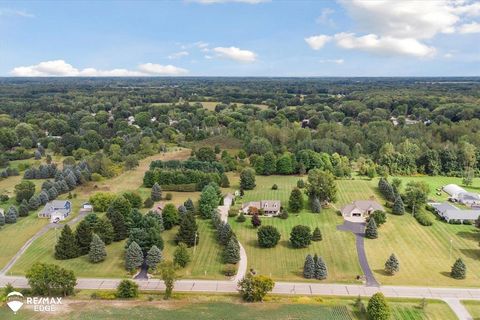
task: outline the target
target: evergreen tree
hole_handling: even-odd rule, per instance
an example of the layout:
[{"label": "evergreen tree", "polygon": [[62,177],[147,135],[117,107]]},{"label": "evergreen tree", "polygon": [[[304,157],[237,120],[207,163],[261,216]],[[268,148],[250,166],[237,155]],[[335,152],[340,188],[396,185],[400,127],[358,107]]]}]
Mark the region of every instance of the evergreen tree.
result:
[{"label": "evergreen tree", "polygon": [[242,211],[236,219],[236,221],[242,223],[246,221],[246,218],[243,212]]},{"label": "evergreen tree", "polygon": [[114,238],[114,230],[112,225],[109,219],[105,217],[99,219],[98,220],[93,226],[93,232],[97,234],[103,242],[107,245],[112,243]]},{"label": "evergreen tree", "polygon": [[316,197],[312,200],[311,205],[311,209],[313,213],[320,213],[321,211],[321,205],[320,200]]},{"label": "evergreen tree", "polygon": [[460,258],[458,258],[455,262],[451,269],[451,277],[455,279],[465,279],[466,275],[466,266],[462,259]]},{"label": "evergreen tree", "polygon": [[212,224],[214,227],[214,228],[218,230],[222,223],[222,221],[218,212],[219,211],[215,211],[212,216],[211,218]]},{"label": "evergreen tree", "polygon": [[0,214],[0,226],[4,226],[5,224],[5,217],[3,213],[1,211]]},{"label": "evergreen tree", "polygon": [[300,212],[303,208],[304,204],[304,200],[303,195],[300,189],[296,187],[291,191],[291,192],[289,200],[289,210],[292,212],[296,213]]},{"label": "evergreen tree", "polygon": [[222,173],[221,178],[220,185],[222,188],[226,188],[230,187],[230,183],[228,177],[225,173]]},{"label": "evergreen tree", "polygon": [[61,260],[70,259],[75,258],[79,256],[79,250],[73,233],[69,225],[65,225],[63,228],[60,236],[55,247],[55,258]]},{"label": "evergreen tree", "polygon": [[180,205],[178,208],[178,213],[181,220],[182,218],[187,212],[187,210],[185,206],[184,205]]},{"label": "evergreen tree", "polygon": [[313,257],[314,263],[316,264],[319,258],[317,254],[315,253]]},{"label": "evergreen tree", "polygon": [[29,199],[28,203],[29,209],[33,210],[37,210],[40,207],[41,203],[41,202],[38,196],[33,196]]},{"label": "evergreen tree", "polygon": [[199,243],[198,227],[196,222],[195,217],[192,213],[186,213],[181,217],[180,227],[176,236],[176,240],[177,244],[181,242],[185,243],[189,248]]},{"label": "evergreen tree", "polygon": [[138,244],[134,241],[128,246],[128,247],[125,254],[125,266],[128,271],[132,272],[136,269],[140,267],[143,263],[144,258],[142,250]]},{"label": "evergreen tree", "polygon": [[190,256],[188,252],[187,247],[184,243],[180,243],[177,247],[174,252],[174,256],[173,260],[174,264],[183,268],[190,262]]},{"label": "evergreen tree", "polygon": [[150,270],[155,271],[157,267],[157,265],[161,262],[162,258],[162,253],[160,249],[155,245],[153,245],[150,249],[147,254],[146,261],[147,266]]},{"label": "evergreen tree", "polygon": [[165,229],[165,230],[169,230],[173,228],[178,222],[178,214],[177,209],[174,204],[168,203],[170,204],[166,204],[162,211],[163,224]]},{"label": "evergreen tree", "polygon": [[403,215],[405,212],[404,204],[402,199],[400,195],[398,194],[397,193],[392,209],[392,213],[398,215]]},{"label": "evergreen tree", "polygon": [[233,232],[230,226],[227,221],[227,223],[222,223],[219,228],[217,234],[218,240],[221,245],[226,245],[233,234]]},{"label": "evergreen tree", "polygon": [[162,192],[161,187],[156,181],[152,187],[151,192],[151,199],[154,201],[160,201],[162,196]]},{"label": "evergreen tree", "polygon": [[391,315],[390,309],[384,296],[382,292],[378,292],[373,295],[370,299],[367,306],[367,315],[369,320],[386,320],[390,319],[390,313]]},{"label": "evergreen tree", "polygon": [[321,241],[322,239],[322,235],[320,229],[317,227],[316,227],[313,232],[312,237],[312,241]]},{"label": "evergreen tree", "polygon": [[7,211],[7,212],[5,215],[5,223],[10,224],[16,223],[17,221],[18,212],[14,206],[11,206]]},{"label": "evergreen tree", "polygon": [[393,275],[398,272],[400,267],[399,262],[395,255],[392,253],[385,263],[385,270],[388,274]]},{"label": "evergreen tree", "polygon": [[223,253],[223,259],[224,263],[231,264],[235,264],[240,261],[240,247],[238,241],[235,236],[232,236],[225,247]]},{"label": "evergreen tree", "polygon": [[25,217],[28,216],[29,212],[28,202],[24,199],[20,205],[18,209],[20,218],[21,217]]},{"label": "evergreen tree", "polygon": [[254,214],[251,219],[252,226],[255,228],[259,227],[261,224],[261,220],[258,214]]},{"label": "evergreen tree", "polygon": [[369,220],[365,229],[365,237],[366,237],[370,239],[375,239],[378,237],[377,226],[375,220],[376,219],[369,219]]},{"label": "evergreen tree", "polygon": [[93,263],[97,263],[105,260],[107,253],[106,254],[105,244],[100,238],[97,234],[93,234],[88,254],[89,261]]},{"label": "evergreen tree", "polygon": [[214,185],[208,184],[202,191],[199,201],[199,211],[202,218],[211,218],[214,211],[217,207],[220,199],[216,189]]},{"label": "evergreen tree", "polygon": [[256,185],[255,182],[255,171],[250,168],[246,168],[241,171],[240,176],[240,188],[243,190],[250,190],[254,189]]},{"label": "evergreen tree", "polygon": [[93,233],[92,228],[88,221],[84,218],[78,225],[75,231],[75,237],[79,250],[79,254],[82,255],[89,253],[91,245],[93,238],[92,239]]},{"label": "evergreen tree", "polygon": [[315,276],[315,264],[313,259],[311,255],[309,253],[306,257],[303,270],[303,274],[304,278],[309,279],[313,279]]},{"label": "evergreen tree", "polygon": [[323,280],[327,278],[328,274],[327,268],[325,263],[321,257],[318,257],[317,261],[315,263],[315,279],[319,280]]},{"label": "evergreen tree", "polygon": [[50,201],[56,199],[58,196],[58,192],[56,188],[55,187],[51,187],[48,191],[48,196]]},{"label": "evergreen tree", "polygon": [[107,211],[107,216],[113,228],[114,234],[113,240],[116,241],[120,241],[128,237],[128,228],[126,224],[124,216],[118,211]]},{"label": "evergreen tree", "polygon": [[193,202],[192,199],[188,198],[184,203],[184,205],[188,212],[189,212],[193,214],[195,214],[195,207]]}]

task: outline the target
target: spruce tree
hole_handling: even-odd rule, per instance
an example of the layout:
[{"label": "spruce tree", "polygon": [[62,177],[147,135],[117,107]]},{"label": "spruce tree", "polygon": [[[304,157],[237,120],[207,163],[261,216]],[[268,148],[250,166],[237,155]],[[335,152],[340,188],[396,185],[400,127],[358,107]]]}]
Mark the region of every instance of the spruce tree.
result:
[{"label": "spruce tree", "polygon": [[300,212],[303,208],[304,204],[304,200],[303,195],[301,191],[298,187],[295,187],[291,192],[289,200],[289,211],[292,212],[296,213]]},{"label": "spruce tree", "polygon": [[53,187],[49,189],[48,192],[49,199],[50,201],[56,199],[58,196],[58,192],[56,188],[54,187]]},{"label": "spruce tree", "polygon": [[303,270],[303,274],[304,278],[309,279],[311,279],[315,277],[315,264],[313,259],[311,255],[309,253],[306,257]]},{"label": "spruce tree", "polygon": [[217,232],[217,238],[220,244],[222,245],[226,245],[232,236],[233,234],[233,232],[230,226],[227,221],[227,223],[222,223],[219,228]]},{"label": "spruce tree", "polygon": [[112,243],[114,238],[114,230],[112,225],[109,219],[105,217],[103,217],[96,222],[93,227],[93,232],[95,232],[106,245],[108,245]]},{"label": "spruce tree", "polygon": [[195,214],[195,207],[193,202],[192,199],[188,198],[184,203],[184,205],[188,212],[189,212],[193,214]]},{"label": "spruce tree", "polygon": [[75,237],[79,250],[79,254],[81,255],[85,255],[89,253],[91,245],[93,238],[92,239],[93,233],[92,228],[88,221],[84,218],[78,225],[75,231]]},{"label": "spruce tree", "polygon": [[365,229],[365,237],[371,239],[376,239],[378,236],[377,227],[376,223],[374,219],[370,219],[367,224],[367,225]]},{"label": "spruce tree", "polygon": [[224,172],[221,177],[220,185],[222,188],[226,188],[230,187],[230,182],[227,175]]},{"label": "spruce tree", "polygon": [[367,306],[367,318],[370,320],[386,320],[390,319],[391,312],[383,293],[379,292],[373,295],[370,299]]},{"label": "spruce tree", "polygon": [[385,263],[385,270],[388,274],[393,275],[398,272],[400,267],[399,262],[394,253],[392,253]]},{"label": "spruce tree", "polygon": [[178,213],[181,220],[182,216],[186,214],[187,212],[187,210],[185,206],[184,205],[180,205],[178,208]]},{"label": "spruce tree", "polygon": [[455,262],[451,269],[451,277],[455,279],[465,279],[466,275],[466,266],[462,259],[460,258],[458,258]]},{"label": "spruce tree", "polygon": [[178,266],[184,268],[190,261],[190,256],[187,249],[186,245],[184,243],[180,243],[175,250],[174,253],[173,263]]},{"label": "spruce tree", "polygon": [[19,215],[20,217],[24,217],[28,216],[29,212],[28,202],[24,199],[20,205],[18,209]]},{"label": "spruce tree", "polygon": [[198,244],[199,240],[198,231],[198,227],[196,222],[195,217],[192,213],[186,213],[181,217],[180,227],[176,236],[176,243],[184,242],[187,246],[187,247],[191,247]]},{"label": "spruce tree", "polygon": [[223,253],[223,257],[224,263],[233,264],[235,264],[240,261],[240,247],[238,241],[236,237],[232,236],[225,247]]},{"label": "spruce tree", "polygon": [[316,227],[313,232],[312,237],[312,241],[321,241],[322,239],[322,235],[320,229],[317,227]]},{"label": "spruce tree", "polygon": [[114,235],[113,240],[116,241],[120,241],[128,237],[128,228],[126,224],[124,216],[118,211],[107,211],[107,216],[111,223],[113,227]]},{"label": "spruce tree", "polygon": [[0,212],[0,226],[4,226],[5,224],[5,217],[3,213],[4,212]]},{"label": "spruce tree", "polygon": [[105,244],[100,238],[97,234],[93,234],[88,254],[89,261],[93,263],[97,263],[105,260],[107,253],[106,254]]},{"label": "spruce tree", "polygon": [[142,250],[138,244],[134,241],[128,246],[128,247],[125,254],[125,266],[128,271],[132,272],[136,269],[140,267],[143,263],[144,258]]},{"label": "spruce tree", "polygon": [[323,257],[318,257],[318,258],[315,264],[315,279],[319,280],[323,280],[327,278],[328,274],[327,268],[325,263],[322,258]]},{"label": "spruce tree", "polygon": [[41,205],[44,205],[50,200],[48,192],[44,190],[42,190],[39,195],[39,197],[38,195]]},{"label": "spruce tree", "polygon": [[29,199],[28,203],[29,209],[33,210],[37,210],[40,206],[41,204],[40,200],[38,196],[33,196]]},{"label": "spruce tree", "polygon": [[404,204],[402,199],[400,195],[398,194],[397,193],[392,209],[392,213],[398,215],[403,215],[405,212]]},{"label": "spruce tree", "polygon": [[151,194],[151,199],[154,201],[159,201],[161,200],[162,192],[161,187],[156,181],[152,187]]},{"label": "spruce tree", "polygon": [[153,245],[150,249],[147,254],[146,261],[147,266],[151,271],[155,271],[157,267],[157,265],[161,262],[162,258],[162,253],[160,249],[155,245]]},{"label": "spruce tree", "polygon": [[18,212],[14,206],[11,206],[7,211],[7,212],[5,215],[5,223],[10,224],[16,223],[17,221]]},{"label": "spruce tree", "polygon": [[65,225],[63,228],[59,238],[55,247],[55,258],[61,260],[70,259],[75,258],[79,256],[79,250],[73,233],[69,225]]},{"label": "spruce tree", "polygon": [[321,211],[321,204],[319,199],[315,197],[312,201],[311,205],[311,209],[313,213],[320,213]]}]

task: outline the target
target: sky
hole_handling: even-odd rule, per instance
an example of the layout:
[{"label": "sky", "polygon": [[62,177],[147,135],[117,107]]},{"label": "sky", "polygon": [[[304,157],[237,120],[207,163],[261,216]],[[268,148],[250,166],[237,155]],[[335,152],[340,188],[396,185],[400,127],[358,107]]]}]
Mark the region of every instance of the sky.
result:
[{"label": "sky", "polygon": [[0,76],[34,77],[39,76],[282,76],[313,77],[336,76],[480,76],[480,0],[348,0],[326,1],[236,0],[179,0],[175,1],[0,1]]}]

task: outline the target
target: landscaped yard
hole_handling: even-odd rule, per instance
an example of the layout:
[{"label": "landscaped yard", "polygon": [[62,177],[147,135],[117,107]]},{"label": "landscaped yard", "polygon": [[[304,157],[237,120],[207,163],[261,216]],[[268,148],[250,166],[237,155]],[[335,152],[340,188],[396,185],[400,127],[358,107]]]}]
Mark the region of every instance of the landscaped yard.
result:
[{"label": "landscaped yard", "polygon": [[476,301],[472,300],[473,301],[462,301],[462,303],[467,309],[472,317],[476,320],[480,319],[480,301]]},{"label": "landscaped yard", "polygon": [[[344,320],[365,320],[365,316],[354,310],[353,304],[354,300],[350,298],[290,297],[267,296],[267,302],[246,304],[240,302],[237,296],[209,296],[181,295],[176,299],[168,301],[162,301],[160,296],[146,294],[142,295],[143,301],[131,301],[63,300],[63,304],[56,313],[35,313],[26,306],[15,315],[5,306],[0,308],[0,318],[8,320],[13,319],[19,320],[34,319],[40,320],[51,319],[71,319],[75,320],[98,319],[144,319],[207,320],[227,319],[235,320],[252,319],[265,320],[269,319],[286,320],[296,319],[309,320],[319,319]],[[428,301],[426,308],[421,310],[418,306],[420,301],[412,300],[397,300],[388,300],[392,310],[392,319],[399,320],[419,320],[423,319],[438,320],[453,320],[457,318],[445,303],[440,301]],[[144,301],[147,296],[153,297],[154,301]],[[368,302],[364,298],[364,303]]]}]

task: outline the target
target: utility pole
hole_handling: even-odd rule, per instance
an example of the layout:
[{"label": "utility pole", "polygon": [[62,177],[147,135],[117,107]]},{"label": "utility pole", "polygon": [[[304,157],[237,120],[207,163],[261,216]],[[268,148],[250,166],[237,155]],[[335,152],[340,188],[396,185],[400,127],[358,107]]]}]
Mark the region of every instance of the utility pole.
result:
[{"label": "utility pole", "polygon": [[197,236],[198,232],[195,232],[194,244],[194,248],[193,253],[195,256],[197,241]]}]

